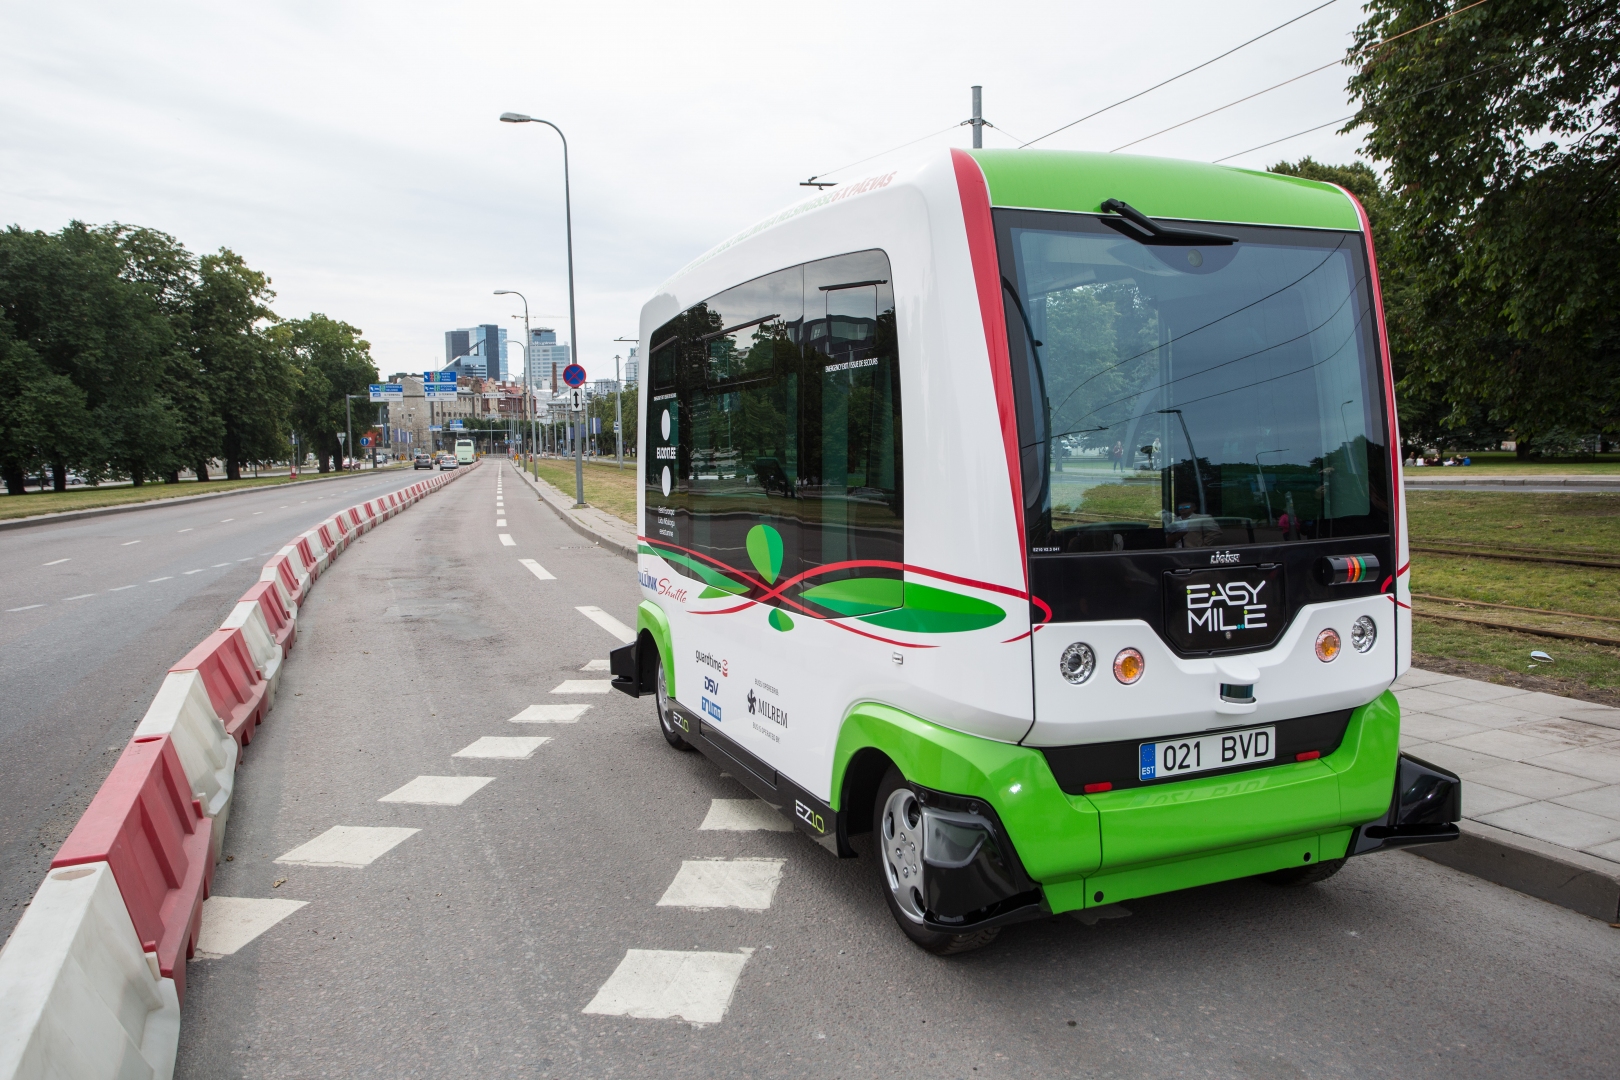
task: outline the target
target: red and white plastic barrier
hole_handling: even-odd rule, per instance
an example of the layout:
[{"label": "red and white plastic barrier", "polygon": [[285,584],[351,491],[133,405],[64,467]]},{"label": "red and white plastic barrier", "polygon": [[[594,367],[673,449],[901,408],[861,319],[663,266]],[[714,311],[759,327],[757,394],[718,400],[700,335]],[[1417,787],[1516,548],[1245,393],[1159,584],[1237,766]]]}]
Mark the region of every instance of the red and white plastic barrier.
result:
[{"label": "red and white plastic barrier", "polygon": [[177,1049],[186,960],[193,955],[231,807],[242,750],[272,706],[282,666],[296,640],[298,613],[316,579],[351,541],[467,471],[460,469],[333,515],[277,552],[218,629],[173,666],[114,768],[53,860],[51,869],[0,953],[0,1080],[171,1078]]}]

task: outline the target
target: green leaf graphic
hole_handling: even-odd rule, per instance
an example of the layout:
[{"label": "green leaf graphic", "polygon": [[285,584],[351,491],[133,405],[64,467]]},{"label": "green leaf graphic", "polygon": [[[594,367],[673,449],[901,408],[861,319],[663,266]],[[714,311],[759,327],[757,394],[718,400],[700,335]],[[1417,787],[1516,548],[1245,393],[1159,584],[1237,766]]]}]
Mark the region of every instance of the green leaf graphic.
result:
[{"label": "green leaf graphic", "polygon": [[971,631],[995,625],[1006,617],[1006,612],[998,605],[976,598],[928,586],[908,582],[904,586],[904,606],[897,609],[863,616],[862,621],[890,629],[927,633],[945,633]]},{"label": "green leaf graphic", "polygon": [[904,602],[904,584],[900,579],[868,577],[847,579],[815,586],[804,591],[803,597],[844,616],[862,616],[901,607]]},{"label": "green leaf graphic", "polygon": [[783,556],[783,543],[780,534],[773,528],[767,525],[755,525],[748,533],[746,539],[746,548],[753,565],[767,584],[774,584],[782,566]]},{"label": "green leaf graphic", "polygon": [[771,626],[779,631],[785,632],[791,630],[794,625],[793,619],[780,609],[772,609],[768,617],[768,621]]}]

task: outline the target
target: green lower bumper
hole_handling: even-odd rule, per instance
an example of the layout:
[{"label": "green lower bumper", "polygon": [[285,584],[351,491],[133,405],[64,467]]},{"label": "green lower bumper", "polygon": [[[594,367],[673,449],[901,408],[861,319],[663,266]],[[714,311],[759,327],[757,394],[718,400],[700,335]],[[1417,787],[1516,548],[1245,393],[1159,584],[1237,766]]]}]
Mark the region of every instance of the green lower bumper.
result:
[{"label": "green lower bumper", "polygon": [[1324,758],[1241,773],[1077,797],[1060,790],[1041,752],[950,731],[889,707],[868,705],[854,709],[841,731],[832,784],[834,799],[841,799],[845,769],[856,754],[869,747],[887,755],[910,781],[940,791],[983,799],[994,807],[1030,878],[1039,884],[1053,913],[1257,874],[1344,855],[1353,827],[1381,817],[1389,808],[1398,755],[1399,707],[1389,692],[1354,712],[1339,750]]}]

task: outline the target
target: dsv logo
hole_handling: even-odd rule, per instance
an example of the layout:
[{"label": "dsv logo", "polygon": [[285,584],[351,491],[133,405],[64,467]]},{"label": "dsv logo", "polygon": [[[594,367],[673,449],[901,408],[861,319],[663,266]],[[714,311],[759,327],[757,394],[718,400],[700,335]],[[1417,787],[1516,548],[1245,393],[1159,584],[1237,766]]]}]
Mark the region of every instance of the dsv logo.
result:
[{"label": "dsv logo", "polygon": [[[1257,583],[1231,581],[1215,585],[1201,584],[1186,586],[1187,631],[1224,632],[1266,628],[1267,605],[1258,599],[1267,582],[1263,580]],[[1231,612],[1236,612],[1236,622],[1227,621]]]},{"label": "dsv logo", "polygon": [[704,688],[706,693],[714,694],[718,694],[719,684],[716,680],[708,676],[704,676]]},{"label": "dsv logo", "polygon": [[801,801],[795,799],[795,815],[810,828],[821,834],[826,832],[824,819]]}]

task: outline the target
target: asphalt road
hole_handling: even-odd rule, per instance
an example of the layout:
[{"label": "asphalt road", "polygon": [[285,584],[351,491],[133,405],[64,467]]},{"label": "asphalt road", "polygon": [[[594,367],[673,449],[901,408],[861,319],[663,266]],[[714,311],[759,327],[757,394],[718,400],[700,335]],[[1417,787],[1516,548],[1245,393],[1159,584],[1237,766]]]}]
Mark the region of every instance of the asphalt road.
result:
[{"label": "asphalt road", "polygon": [[121,752],[171,665],[218,625],[246,589],[257,579],[266,557],[335,511],[407,485],[425,473],[408,470],[337,478],[293,487],[265,489],[194,503],[156,503],[146,509],[0,532],[0,756],[0,941],[9,934],[56,852]]},{"label": "asphalt road", "polygon": [[[869,858],[840,862],[798,834],[754,827],[774,820],[710,762],[665,746],[648,700],[583,691],[618,639],[577,609],[590,606],[629,624],[638,596],[632,567],[567,530],[504,463],[493,462],[355,544],[311,595],[277,703],[243,765],[204,942],[217,956],[190,964],[177,1077],[857,1077],[1611,1077],[1620,1037],[1620,931],[1401,852],[1358,859],[1330,882],[1292,891],[1243,881],[1134,902],[1094,926],[1064,916],[1008,928],[990,949],[946,960],[917,951],[891,923]],[[513,723],[529,706],[589,705],[574,723]],[[485,737],[547,739],[503,750],[529,757],[466,758]],[[678,1002],[705,1022],[647,1017]],[[209,935],[232,903],[238,932]],[[699,828],[730,815],[735,831]]]}]

